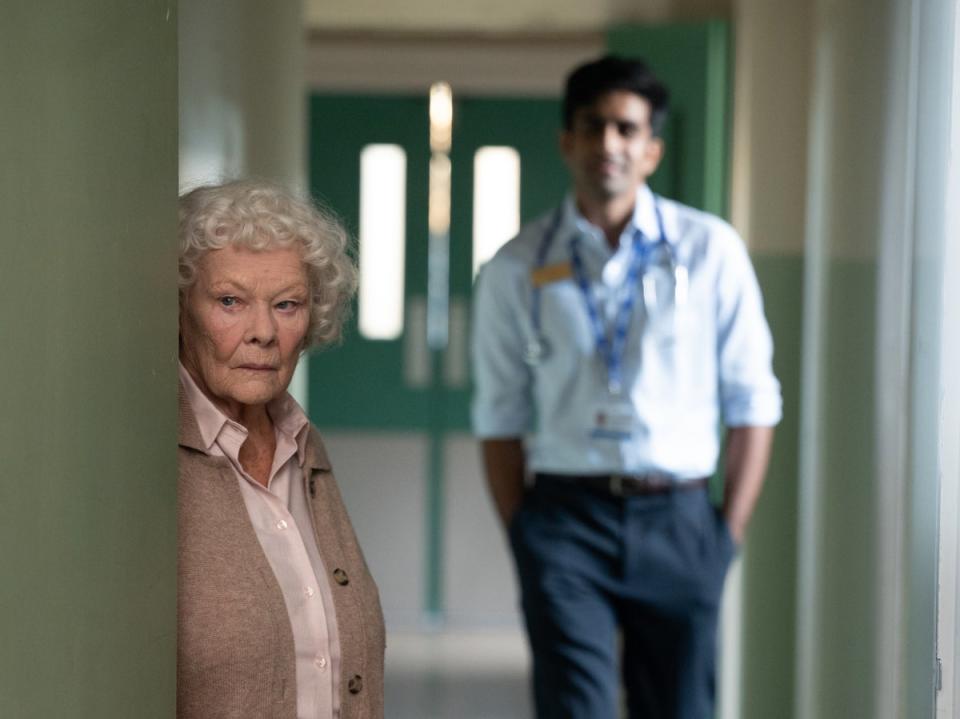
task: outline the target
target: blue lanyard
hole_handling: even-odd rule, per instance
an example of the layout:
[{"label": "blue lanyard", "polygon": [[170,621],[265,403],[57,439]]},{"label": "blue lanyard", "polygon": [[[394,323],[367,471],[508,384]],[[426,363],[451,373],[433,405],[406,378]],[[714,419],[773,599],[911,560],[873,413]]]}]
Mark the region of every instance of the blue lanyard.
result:
[{"label": "blue lanyard", "polygon": [[625,346],[640,276],[645,264],[647,253],[643,245],[643,237],[639,230],[633,234],[631,261],[624,281],[623,298],[615,316],[612,336],[609,339],[579,253],[579,238],[571,242],[571,260],[576,281],[583,297],[588,316],[593,330],[596,350],[606,365],[609,390],[613,394],[619,394],[622,390],[622,367]]},{"label": "blue lanyard", "polygon": [[[579,237],[571,243],[571,261],[574,277],[581,292],[593,332],[596,350],[606,366],[609,390],[614,394],[622,392],[622,369],[626,342],[641,275],[644,273],[649,256],[653,249],[662,244],[666,247],[676,269],[676,259],[666,237],[662,215],[659,204],[655,198],[654,205],[660,237],[656,243],[644,243],[644,234],[637,228],[632,239],[631,260],[621,293],[623,297],[615,317],[612,337],[608,338],[607,333],[579,252]],[[543,343],[540,312],[540,287],[534,286],[531,307],[534,338],[531,354],[535,362],[543,352]],[[561,208],[558,208],[548,231],[543,238],[537,252],[537,269],[544,266],[547,254],[558,230],[561,218]]]}]

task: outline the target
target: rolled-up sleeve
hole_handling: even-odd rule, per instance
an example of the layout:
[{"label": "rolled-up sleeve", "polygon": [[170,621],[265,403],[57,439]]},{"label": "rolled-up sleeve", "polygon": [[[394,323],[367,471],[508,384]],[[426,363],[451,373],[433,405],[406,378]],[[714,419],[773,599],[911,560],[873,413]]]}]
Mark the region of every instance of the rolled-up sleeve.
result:
[{"label": "rolled-up sleeve", "polygon": [[774,426],[780,421],[782,413],[781,387],[772,369],[773,345],[771,334],[764,314],[762,298],[758,282],[745,247],[739,237],[730,229],[723,239],[724,251],[718,276],[718,306],[717,329],[720,401],[723,421],[728,426]]},{"label": "rolled-up sleeve", "polygon": [[523,267],[509,257],[497,256],[480,271],[474,292],[471,349],[475,386],[471,414],[474,434],[480,438],[502,438],[523,436],[530,429],[532,412],[532,384],[530,367],[523,361],[523,349],[527,340],[524,333],[523,314],[528,303],[523,296],[523,288],[529,284]]}]

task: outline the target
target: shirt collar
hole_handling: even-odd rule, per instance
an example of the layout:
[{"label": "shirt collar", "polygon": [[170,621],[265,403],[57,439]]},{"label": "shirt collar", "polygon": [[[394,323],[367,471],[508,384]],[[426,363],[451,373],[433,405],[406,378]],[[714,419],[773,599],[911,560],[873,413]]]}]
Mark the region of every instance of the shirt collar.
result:
[{"label": "shirt collar", "polygon": [[[654,194],[647,185],[643,185],[638,191],[633,217],[631,221],[633,228],[639,228],[647,242],[657,242],[662,238],[657,217],[657,207],[663,213],[663,203]],[[674,239],[668,231],[667,241],[672,243]]]},{"label": "shirt collar", "polygon": [[[621,246],[632,239],[634,232],[639,228],[646,242],[655,242],[660,240],[660,231],[656,211],[658,202],[664,215],[663,202],[657,199],[648,185],[645,184],[638,188],[633,213],[620,238]],[[591,244],[608,248],[602,230],[588,221],[579,211],[573,193],[568,193],[562,206],[563,225],[574,236],[585,236]],[[672,245],[675,241],[674,234],[667,231],[667,239]],[[663,223],[668,224],[666,215]]]},{"label": "shirt collar", "polygon": [[[184,427],[184,421],[181,417],[181,444],[194,447],[209,454],[225,427],[229,426],[246,434],[246,428],[226,416],[200,389],[182,363],[178,362],[178,367],[181,389],[181,410],[184,399],[192,412],[193,426]],[[303,465],[305,457],[309,420],[299,405],[286,391],[267,405],[267,409],[276,429],[296,444],[297,448],[298,464]]]},{"label": "shirt collar", "polygon": [[302,408],[289,393],[285,392],[268,404],[268,411],[278,430],[295,442],[297,447],[298,463],[303,466],[305,455],[305,447],[308,435],[309,421]]}]

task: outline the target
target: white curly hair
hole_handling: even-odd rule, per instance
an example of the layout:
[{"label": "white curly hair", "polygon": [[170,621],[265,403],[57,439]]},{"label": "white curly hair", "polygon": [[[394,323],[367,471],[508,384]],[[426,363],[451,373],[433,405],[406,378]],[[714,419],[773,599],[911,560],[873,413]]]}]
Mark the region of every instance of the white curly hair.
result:
[{"label": "white curly hair", "polygon": [[195,284],[198,261],[207,252],[233,245],[255,250],[299,245],[309,278],[311,295],[310,319],[304,347],[331,344],[339,340],[357,282],[357,271],[348,253],[349,238],[344,228],[334,215],[306,199],[300,198],[278,184],[261,180],[246,179],[198,187],[182,195],[179,200],[179,298],[182,306],[188,290]]}]

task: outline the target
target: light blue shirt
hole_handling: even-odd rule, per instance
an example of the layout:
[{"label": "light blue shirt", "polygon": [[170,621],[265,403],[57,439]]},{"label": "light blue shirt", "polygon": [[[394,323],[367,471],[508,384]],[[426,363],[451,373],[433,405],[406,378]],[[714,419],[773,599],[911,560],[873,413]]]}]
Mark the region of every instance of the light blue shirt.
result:
[{"label": "light blue shirt", "polygon": [[682,480],[712,475],[719,451],[719,426],[773,426],[781,417],[780,385],[772,371],[772,339],[764,315],[760,290],[743,242],[724,220],[654,195],[645,186],[639,190],[634,215],[621,236],[618,249],[612,252],[601,231],[581,217],[569,196],[561,207],[559,224],[543,265],[570,262],[572,242],[576,239],[585,272],[608,334],[622,302],[637,227],[649,244],[660,240],[655,207],[660,206],[666,236],[677,264],[687,272],[686,292],[675,293],[676,278],[662,245],[652,251],[632,310],[623,359],[623,386],[636,414],[636,427],[628,437],[599,437],[591,432],[597,410],[609,396],[606,367],[596,351],[596,339],[583,294],[572,276],[544,284],[540,291],[540,328],[549,350],[543,360],[531,366],[524,361],[524,350],[534,338],[531,273],[537,268],[537,251],[555,218],[554,212],[528,224],[482,268],[475,291],[472,348],[476,386],[472,409],[473,430],[481,439],[531,436],[528,445],[528,467],[534,471],[567,474],[664,472]]}]

